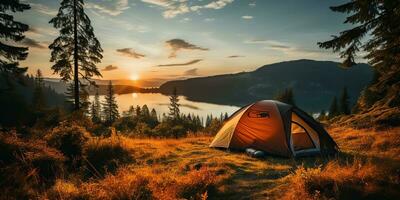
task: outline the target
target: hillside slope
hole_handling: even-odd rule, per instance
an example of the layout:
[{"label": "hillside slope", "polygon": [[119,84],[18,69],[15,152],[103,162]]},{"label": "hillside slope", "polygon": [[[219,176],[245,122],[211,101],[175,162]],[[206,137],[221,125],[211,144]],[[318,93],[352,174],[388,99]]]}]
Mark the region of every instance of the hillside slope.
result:
[{"label": "hillside slope", "polygon": [[[200,137],[170,140],[120,138],[124,147],[131,153],[134,163],[120,168],[119,172],[114,175],[109,174],[105,179],[86,182],[79,185],[73,185],[69,182],[64,180],[60,181],[55,193],[63,199],[72,195],[77,198],[89,193],[93,199],[114,199],[127,196],[127,199],[138,199],[136,195],[149,193],[150,197],[146,199],[288,199],[393,199],[400,194],[397,189],[399,185],[397,170],[400,165],[398,142],[399,128],[386,131],[356,130],[341,128],[336,128],[329,131],[338,143],[342,151],[338,156],[329,158],[317,157],[290,159],[271,156],[261,159],[255,159],[242,153],[208,148],[212,137]],[[64,188],[71,188],[76,192],[72,194]]]},{"label": "hillside slope", "polygon": [[372,80],[373,74],[372,68],[366,64],[360,64],[350,69],[346,69],[339,67],[339,63],[328,61],[298,60],[290,61],[272,64],[263,66],[252,72],[244,72],[236,74],[231,74],[181,80],[167,82],[160,87],[161,94],[169,94],[175,86],[179,93],[187,97],[191,100],[222,104],[242,106],[257,100],[266,99],[271,99],[279,92],[289,87],[293,88],[297,105],[306,110],[312,112],[316,112],[322,109],[327,109],[331,101],[334,96],[339,96],[342,89],[346,86],[350,92],[351,103],[355,102],[363,88]]}]

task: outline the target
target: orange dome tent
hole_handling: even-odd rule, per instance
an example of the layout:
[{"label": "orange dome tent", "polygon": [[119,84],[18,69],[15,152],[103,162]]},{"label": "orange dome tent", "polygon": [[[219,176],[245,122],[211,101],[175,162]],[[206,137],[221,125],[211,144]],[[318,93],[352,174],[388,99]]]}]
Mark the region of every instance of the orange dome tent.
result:
[{"label": "orange dome tent", "polygon": [[237,111],[229,118],[216,135],[209,147],[236,149],[243,150],[247,148],[251,148],[263,151],[267,153],[287,157],[291,157],[320,154],[328,154],[337,152],[338,146],[323,127],[310,116],[306,113],[296,107],[278,101],[264,100],[244,107]]}]

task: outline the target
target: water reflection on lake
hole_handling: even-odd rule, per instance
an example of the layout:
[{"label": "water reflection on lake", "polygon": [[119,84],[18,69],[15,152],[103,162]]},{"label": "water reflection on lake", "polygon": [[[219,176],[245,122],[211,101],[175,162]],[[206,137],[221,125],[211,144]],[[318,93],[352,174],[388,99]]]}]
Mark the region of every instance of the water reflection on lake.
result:
[{"label": "water reflection on lake", "polygon": [[[168,105],[169,107],[169,97],[158,93],[132,93],[130,94],[116,95],[116,100],[118,104],[120,115],[124,111],[128,110],[131,105],[136,107],[137,105],[142,106],[145,104],[149,107],[149,109],[155,108],[155,109],[160,116],[163,113],[169,113]],[[188,100],[183,96],[180,96],[179,99],[180,109],[181,113],[187,114],[192,113],[201,117],[205,120],[207,115],[211,114],[219,117],[221,113],[227,112],[230,115],[240,108],[235,106],[219,105],[199,102],[195,102]]]}]

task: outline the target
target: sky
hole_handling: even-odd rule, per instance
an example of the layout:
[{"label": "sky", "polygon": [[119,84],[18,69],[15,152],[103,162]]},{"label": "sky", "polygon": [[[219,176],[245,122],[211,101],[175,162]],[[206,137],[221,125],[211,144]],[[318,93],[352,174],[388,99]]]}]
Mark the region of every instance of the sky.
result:
[{"label": "sky", "polygon": [[[341,0],[330,0],[326,1],[318,0],[85,0],[85,12],[90,17],[96,36],[99,40],[104,50],[102,62],[97,65],[103,75],[102,79],[120,79],[141,80],[144,87],[156,86],[168,80],[250,71],[267,64],[283,61],[299,59],[307,59],[340,61],[340,57],[329,50],[318,49],[317,42],[327,40],[347,27],[343,22],[346,16],[330,11],[329,6],[338,5],[347,1]],[[27,33],[23,45],[29,46],[29,57],[20,64],[29,68],[28,73],[34,74],[37,69],[41,69],[45,77],[59,77],[51,71],[50,52],[48,45],[58,36],[58,30],[52,27],[48,22],[57,14],[60,0],[20,0],[31,5],[32,9],[16,15],[17,20],[30,25],[30,29]]]}]

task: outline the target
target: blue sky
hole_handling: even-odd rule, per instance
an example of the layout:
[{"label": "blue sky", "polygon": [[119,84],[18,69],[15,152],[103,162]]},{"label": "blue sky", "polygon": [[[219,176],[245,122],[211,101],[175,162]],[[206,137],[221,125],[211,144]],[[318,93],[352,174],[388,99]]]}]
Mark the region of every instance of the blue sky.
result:
[{"label": "blue sky", "polygon": [[[104,58],[98,66],[102,71],[103,79],[150,79],[161,82],[166,80],[254,70],[263,65],[280,61],[299,59],[305,58],[310,59],[339,61],[338,55],[326,50],[322,50],[317,47],[317,42],[329,39],[331,35],[336,34],[347,27],[342,24],[346,16],[330,11],[329,6],[340,4],[347,1],[339,0],[335,1],[309,0],[154,0],[86,0],[85,12],[90,16],[96,35],[100,41],[104,50]],[[31,10],[18,14],[17,19],[30,25],[32,30],[27,33],[28,40],[25,44],[30,46],[30,54],[28,59],[21,64],[30,67],[29,72],[33,73],[36,69],[41,69],[47,77],[56,77],[50,70],[52,63],[49,62],[50,52],[47,47],[57,35],[58,31],[47,22],[56,15],[60,0],[23,0],[32,6]]]}]

